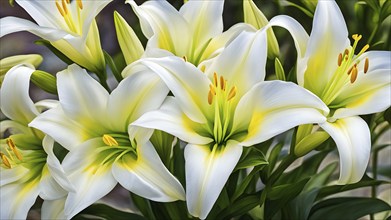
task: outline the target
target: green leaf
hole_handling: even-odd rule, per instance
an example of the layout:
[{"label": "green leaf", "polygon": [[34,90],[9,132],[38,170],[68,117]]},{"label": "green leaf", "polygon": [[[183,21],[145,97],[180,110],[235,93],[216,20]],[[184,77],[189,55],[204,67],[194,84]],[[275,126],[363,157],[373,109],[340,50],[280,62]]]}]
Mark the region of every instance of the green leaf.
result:
[{"label": "green leaf", "polygon": [[246,157],[241,158],[237,165],[236,166],[233,172],[237,171],[237,170],[249,168],[261,165],[267,165],[268,163],[266,159],[264,154],[260,151],[250,148],[250,149],[249,153],[244,156]]},{"label": "green leaf", "polygon": [[330,196],[330,195],[342,192],[359,188],[363,187],[372,186],[377,186],[383,184],[389,183],[390,182],[379,180],[375,180],[365,175],[362,180],[358,182],[353,184],[343,185],[335,185],[323,187],[319,192],[317,199],[318,200],[325,197]]},{"label": "green leaf", "polygon": [[297,8],[303,12],[304,13],[311,18],[314,16],[313,12],[312,12],[305,8],[299,5],[289,1],[284,1],[290,6],[292,6]]},{"label": "green leaf", "polygon": [[149,220],[156,220],[156,218],[153,211],[152,210],[150,202],[148,200],[133,193],[131,193],[131,196],[132,200],[136,206],[145,217]]},{"label": "green leaf", "polygon": [[230,219],[234,217],[242,215],[246,213],[258,205],[259,205],[259,194],[252,194],[254,195],[250,195],[243,197],[242,197],[233,203],[227,208],[221,211],[218,216],[218,219]]},{"label": "green leaf", "polygon": [[271,152],[268,159],[269,164],[268,169],[268,176],[270,175],[274,168],[278,160],[278,157],[284,145],[283,143],[278,143],[271,151]]},{"label": "green leaf", "polygon": [[378,12],[380,10],[380,6],[378,0],[363,0],[366,4],[370,6],[375,12]]},{"label": "green leaf", "polygon": [[384,113],[384,118],[390,125],[391,123],[391,107],[387,109]]},{"label": "green leaf", "polygon": [[40,45],[46,46],[50,51],[54,53],[57,57],[67,64],[70,65],[74,63],[73,61],[66,56],[60,51],[58,50],[53,46],[51,44],[49,41],[42,39],[35,41],[35,44]]},{"label": "green leaf", "polygon": [[115,63],[110,55],[105,51],[103,51],[104,55],[105,61],[109,66],[112,71],[113,74],[117,81],[120,82],[123,78],[120,71],[118,69]]},{"label": "green leaf", "polygon": [[9,2],[10,6],[14,7],[14,0],[9,0]]},{"label": "green leaf", "polygon": [[303,189],[303,191],[293,200],[288,203],[283,209],[283,213],[285,216],[289,216],[294,219],[307,219],[309,215],[310,211],[317,196],[320,188],[324,186],[327,182],[330,176],[335,170],[337,166],[337,163],[330,164],[317,174],[311,177]]},{"label": "green leaf", "polygon": [[389,16],[391,15],[391,1],[385,1],[380,10],[379,17],[379,21],[382,22]]},{"label": "green leaf", "polygon": [[100,204],[94,204],[88,207],[81,212],[73,218],[71,218],[75,220],[90,219],[102,219],[129,220],[146,220],[145,218],[139,215],[132,213],[119,210],[105,204],[98,203]]},{"label": "green leaf", "polygon": [[381,200],[374,198],[347,197],[346,197],[341,198],[334,198],[325,200],[320,202],[313,207],[310,214],[309,220],[316,220],[320,219],[325,220],[333,220],[338,219],[351,220],[355,220],[366,215],[376,213],[383,211],[390,210],[391,208],[387,203]]},{"label": "green leaf", "polygon": [[280,210],[290,201],[296,197],[303,189],[306,184],[309,180],[309,178],[305,178],[298,182],[281,185],[276,186],[271,189],[271,190],[267,195],[268,199],[265,203],[265,219],[270,219]]},{"label": "green leaf", "polygon": [[231,199],[233,201],[235,200],[244,193],[247,188],[252,180],[259,175],[255,175],[258,174],[259,170],[260,170],[265,166],[263,165],[259,165],[261,166],[254,167],[254,168],[243,180],[237,187]]}]

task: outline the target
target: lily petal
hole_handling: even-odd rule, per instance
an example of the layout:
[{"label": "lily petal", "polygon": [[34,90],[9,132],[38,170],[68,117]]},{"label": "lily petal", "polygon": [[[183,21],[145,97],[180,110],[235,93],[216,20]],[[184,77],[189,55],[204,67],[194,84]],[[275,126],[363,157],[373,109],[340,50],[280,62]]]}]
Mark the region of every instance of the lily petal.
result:
[{"label": "lily petal", "polygon": [[185,141],[198,144],[205,144],[209,143],[213,140],[208,137],[204,137],[198,134],[194,129],[201,126],[190,120],[180,109],[180,107],[175,98],[171,97],[167,97],[167,98],[160,109],[155,111],[151,111],[146,113],[133,123],[131,126],[138,126],[147,128],[151,128],[161,130],[171,134]]},{"label": "lily petal", "polygon": [[64,147],[69,150],[73,149],[74,147],[83,142],[89,137],[96,136],[92,133],[94,130],[84,128],[81,124],[77,122],[70,119],[64,112],[60,106],[56,107],[58,108],[51,109],[44,112],[34,119],[29,125],[29,126],[40,130],[54,138],[54,139]]},{"label": "lily petal", "polygon": [[288,16],[284,15],[280,15],[272,18],[269,23],[266,27],[275,26],[284,28],[289,31],[294,41],[295,46],[297,51],[297,80],[299,85],[304,86],[304,73],[307,67],[308,57],[305,57],[305,53],[307,48],[309,37],[307,33],[303,27],[294,19]]},{"label": "lily petal", "polygon": [[337,62],[338,54],[343,52],[350,44],[348,37],[348,33],[345,21],[339,8],[335,1],[319,1],[314,16],[312,31],[308,43],[307,51],[305,56],[308,57],[307,69],[304,74],[304,87],[315,93],[317,95],[321,95],[335,71],[337,67]]},{"label": "lily petal", "polygon": [[[358,115],[370,114],[386,110],[391,104],[391,77],[390,73],[391,69],[391,51],[370,51],[360,56],[361,63],[357,66],[359,70],[357,79],[354,83],[344,87],[340,94],[335,101],[336,103],[345,105],[337,109],[333,116],[335,118],[341,118]],[[370,63],[368,72],[364,74],[363,69],[364,61],[367,57]]]},{"label": "lily petal", "polygon": [[144,145],[136,147],[138,156],[137,161],[130,156],[124,156],[113,165],[112,173],[116,180],[124,187],[135,194],[154,201],[165,202],[180,200],[185,200],[185,193],[183,188],[179,182],[165,167],[156,151],[150,142],[146,142]]},{"label": "lily petal", "polygon": [[1,111],[9,118],[22,124],[26,125],[39,114],[32,101],[29,95],[29,88],[30,78],[32,74],[35,70],[32,66],[18,65],[11,69],[7,73],[4,79],[0,94],[1,100],[0,107],[1,105]]},{"label": "lily petal", "polygon": [[0,200],[1,204],[0,213],[0,219],[26,219],[28,212],[34,203],[38,196],[39,192],[39,185],[37,181],[31,181],[33,182],[18,183],[20,182],[8,184],[0,187]]},{"label": "lily petal", "polygon": [[[229,44],[210,66],[207,68],[206,73],[212,79],[214,72],[228,80],[228,83],[234,83],[238,89],[238,94],[242,94],[249,90],[254,84],[264,80],[267,49],[266,32],[267,31],[261,30],[255,33],[253,32],[243,32]],[[235,57],[231,55],[235,53]]]},{"label": "lily petal", "polygon": [[63,197],[63,198],[55,200],[44,200],[41,209],[41,219],[65,219],[64,210],[65,203],[66,199],[66,197]]},{"label": "lily petal", "polygon": [[156,58],[150,58],[142,59],[127,67],[123,72],[132,72],[141,66],[148,68],[160,76],[160,77],[178,100],[179,105],[188,117],[192,120],[201,123],[206,122],[205,114],[206,116],[209,108],[203,103],[207,102],[210,81],[204,73],[191,64],[183,61],[184,60],[178,57],[170,56],[172,57]]},{"label": "lily petal", "polygon": [[333,123],[326,122],[326,123],[319,124],[334,140],[337,146],[340,158],[340,171],[339,184],[348,184],[358,182],[363,176],[369,161],[371,145],[370,134],[368,126],[364,120],[357,116],[341,119],[339,119]]},{"label": "lily petal", "polygon": [[202,49],[208,40],[222,33],[223,29],[223,20],[222,18],[224,1],[204,1],[190,0],[183,5],[180,9],[179,13],[186,19],[190,28],[192,28],[192,34],[193,32],[192,40],[193,56],[201,52]]},{"label": "lily petal", "polygon": [[149,71],[134,74],[121,81],[118,86],[110,95],[108,101],[108,105],[109,119],[114,129],[121,131],[126,130],[129,124],[133,122],[146,112],[159,108],[163,102],[169,91],[167,87],[161,79],[154,72]]},{"label": "lily petal", "polygon": [[227,145],[219,149],[210,150],[209,146],[188,144],[185,149],[186,177],[186,196],[187,206],[190,214],[201,219],[205,219],[212,208],[227,180],[237,163],[242,153],[242,146],[235,141],[229,140]]},{"label": "lily petal", "polygon": [[[291,82],[273,81],[266,81],[258,84],[251,89],[239,102],[235,112],[233,130],[244,131],[248,132],[247,136],[241,144],[245,146],[250,146],[254,144],[259,143],[296,126],[301,124],[324,123],[327,117],[323,116],[328,114],[328,108],[319,98],[303,88]],[[277,123],[282,121],[285,123]]]},{"label": "lily petal", "polygon": [[63,168],[60,163],[60,162],[55,155],[53,151],[54,144],[54,140],[50,137],[49,136],[45,136],[42,142],[43,147],[45,151],[47,154],[47,159],[46,164],[52,178],[64,189],[68,191],[75,191],[74,187],[67,177],[67,176]]},{"label": "lily petal", "polygon": [[64,211],[66,218],[70,219],[75,215],[107,194],[114,188],[117,183],[111,172],[111,165],[104,165],[94,164],[99,152],[96,148],[102,145],[102,141],[100,137],[99,138],[91,139],[78,146],[68,153],[64,159],[62,164],[64,169],[68,175],[68,177],[72,184],[78,187],[76,192],[69,192],[65,205]]},{"label": "lily petal", "polygon": [[145,36],[150,39],[148,42],[148,47],[165,49],[180,57],[187,55],[188,50],[191,38],[188,23],[176,9],[166,1],[149,1],[139,6],[132,0],[128,0],[125,2],[130,4],[140,20],[142,30]]},{"label": "lily petal", "polygon": [[[93,126],[94,130],[100,130],[96,126],[97,122],[105,125],[105,118],[102,118],[106,110],[108,97],[109,95],[107,91],[83,69],[73,63],[67,69],[57,73],[57,85],[60,102],[63,110],[67,116],[80,123],[86,125],[86,127]],[[88,94],[95,94],[92,96]]]},{"label": "lily petal", "polygon": [[55,41],[60,39],[68,35],[69,35],[69,33],[63,30],[54,29],[45,27],[38,26],[38,25],[30,21],[15,17],[9,16],[0,19],[0,26],[1,30],[0,34],[0,38],[6,35],[17,32],[22,31],[27,31],[47,40],[51,41]]},{"label": "lily petal", "polygon": [[6,169],[0,168],[1,169],[0,176],[1,177],[0,182],[0,186],[2,187],[8,184],[15,182],[25,176],[29,171],[29,169],[28,169],[23,166],[16,166],[11,169]]}]

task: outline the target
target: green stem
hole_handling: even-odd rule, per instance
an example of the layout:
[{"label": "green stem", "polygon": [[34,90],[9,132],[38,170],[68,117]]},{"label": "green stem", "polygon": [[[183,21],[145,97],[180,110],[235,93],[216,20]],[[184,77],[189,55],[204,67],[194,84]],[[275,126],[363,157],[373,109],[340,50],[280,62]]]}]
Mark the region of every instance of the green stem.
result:
[{"label": "green stem", "polygon": [[[377,168],[378,154],[378,150],[376,150],[373,152],[372,167],[373,175],[373,179],[377,180]],[[374,184],[371,188],[371,196],[372,198],[376,198],[377,196],[377,188]],[[371,214],[370,216],[370,220],[374,220],[374,214]]]},{"label": "green stem", "polygon": [[379,27],[379,22],[377,22],[374,29],[373,30],[369,38],[368,43],[369,44],[371,44],[373,39],[377,32]]}]

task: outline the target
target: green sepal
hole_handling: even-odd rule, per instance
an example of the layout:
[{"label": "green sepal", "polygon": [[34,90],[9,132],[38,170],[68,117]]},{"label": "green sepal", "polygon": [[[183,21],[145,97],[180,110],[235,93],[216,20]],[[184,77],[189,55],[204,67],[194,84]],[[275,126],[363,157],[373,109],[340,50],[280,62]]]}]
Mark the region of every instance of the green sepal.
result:
[{"label": "green sepal", "polygon": [[57,94],[57,90],[56,79],[53,75],[44,71],[38,70],[37,70],[33,72],[30,79],[35,85],[47,92],[53,94]]},{"label": "green sepal", "polygon": [[118,82],[122,81],[123,78],[120,71],[118,70],[117,66],[110,55],[105,51],[103,51],[105,60],[106,62],[109,66],[112,71],[112,72],[114,76]]}]

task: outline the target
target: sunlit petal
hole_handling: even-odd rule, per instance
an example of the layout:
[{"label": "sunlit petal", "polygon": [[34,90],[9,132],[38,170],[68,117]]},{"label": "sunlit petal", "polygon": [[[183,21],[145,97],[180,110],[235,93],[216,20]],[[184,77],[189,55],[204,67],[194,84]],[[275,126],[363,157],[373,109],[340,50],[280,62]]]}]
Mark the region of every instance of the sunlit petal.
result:
[{"label": "sunlit petal", "polygon": [[41,219],[65,219],[64,210],[65,203],[66,197],[63,197],[63,198],[55,200],[44,200],[41,209]]},{"label": "sunlit petal", "polygon": [[242,147],[235,141],[229,141],[225,147],[217,148],[211,151],[209,146],[188,144],[185,149],[186,171],[186,197],[188,209],[193,216],[205,219],[212,208],[227,180],[232,171],[236,165],[242,153]]},{"label": "sunlit petal", "polygon": [[124,187],[135,194],[154,201],[166,202],[178,200],[185,200],[185,193],[183,188],[177,179],[171,174],[169,172],[162,162],[157,153],[150,142],[149,142],[137,147],[138,158],[136,160],[129,156],[125,156],[115,163],[114,163],[112,172],[117,181]]},{"label": "sunlit petal", "polygon": [[358,182],[363,176],[369,161],[371,145],[370,132],[368,126],[364,120],[359,117],[348,117],[350,118],[339,119],[332,123],[327,122],[319,125],[334,139],[337,146],[340,158],[340,171],[339,184],[346,184]]}]

